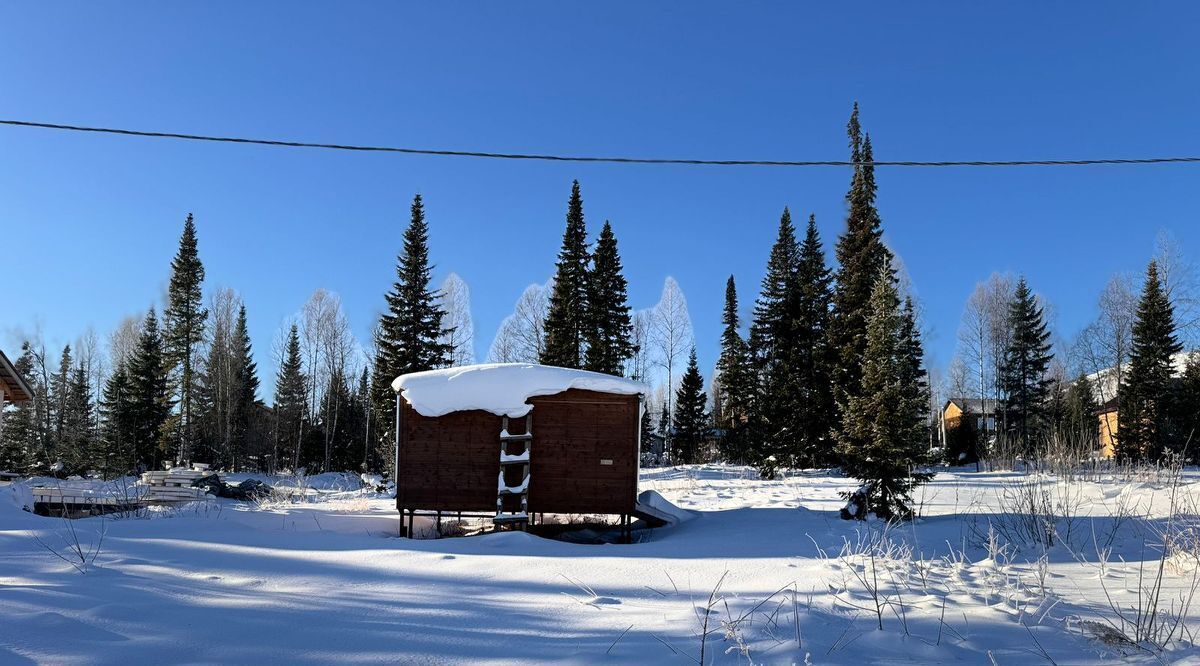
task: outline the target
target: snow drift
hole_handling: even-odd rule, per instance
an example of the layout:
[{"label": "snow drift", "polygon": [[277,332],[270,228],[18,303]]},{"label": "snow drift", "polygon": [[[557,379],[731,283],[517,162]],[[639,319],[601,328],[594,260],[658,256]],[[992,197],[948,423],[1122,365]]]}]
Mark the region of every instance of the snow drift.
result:
[{"label": "snow drift", "polygon": [[520,363],[472,365],[407,374],[394,379],[392,386],[420,414],[427,417],[438,417],[455,411],[482,410],[501,416],[520,417],[529,413],[532,408],[526,401],[531,397],[557,394],[572,388],[624,395],[645,394],[648,389],[644,384],[624,378],[588,371]]}]

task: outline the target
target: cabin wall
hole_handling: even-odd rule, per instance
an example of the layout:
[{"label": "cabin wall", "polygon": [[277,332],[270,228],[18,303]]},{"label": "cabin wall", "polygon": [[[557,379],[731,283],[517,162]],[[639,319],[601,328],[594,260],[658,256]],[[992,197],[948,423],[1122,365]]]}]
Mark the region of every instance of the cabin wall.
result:
[{"label": "cabin wall", "polygon": [[[640,397],[608,394],[573,389],[555,395],[531,398],[533,439],[530,460],[529,511],[535,513],[630,513],[636,503]],[[397,507],[411,509],[489,513],[495,512],[502,418],[480,410],[456,412],[439,417],[423,417],[402,400]],[[525,418],[510,419],[508,430],[513,434],[524,433]],[[519,481],[519,469],[513,465],[505,484],[516,485]],[[509,453],[519,453],[519,447],[512,447]]]}]

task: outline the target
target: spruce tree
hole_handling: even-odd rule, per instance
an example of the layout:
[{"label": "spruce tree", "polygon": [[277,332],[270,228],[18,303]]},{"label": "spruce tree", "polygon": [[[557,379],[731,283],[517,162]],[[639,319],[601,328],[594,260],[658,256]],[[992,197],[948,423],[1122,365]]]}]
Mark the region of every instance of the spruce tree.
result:
[{"label": "spruce tree", "polygon": [[1000,371],[1006,437],[1014,438],[1023,447],[1026,455],[1033,454],[1038,443],[1047,433],[1050,425],[1047,412],[1047,402],[1052,381],[1047,372],[1053,356],[1050,351],[1049,335],[1042,310],[1023,277],[1021,277],[1009,306],[1010,339]]},{"label": "spruce tree", "polygon": [[731,274],[727,281],[722,319],[723,327],[719,357],[716,365],[720,380],[715,403],[720,405],[720,418],[716,425],[725,432],[722,439],[723,453],[727,460],[745,462],[749,457],[749,421],[754,404],[755,380],[747,343],[741,335],[735,279]]},{"label": "spruce tree", "polygon": [[829,343],[829,321],[832,292],[831,287],[832,276],[827,264],[814,216],[810,215],[804,240],[800,247],[798,270],[794,281],[797,303],[788,347],[791,391],[794,403],[791,407],[792,428],[796,434],[794,454],[799,464],[805,466],[823,466],[835,463],[832,441],[835,407],[832,378],[833,352]]},{"label": "spruce tree", "polygon": [[[377,423],[391,425],[394,414],[395,393],[391,389],[391,382],[400,375],[442,367],[450,364],[451,346],[445,342],[448,330],[443,327],[444,310],[439,306],[437,291],[431,288],[432,266],[429,259],[428,228],[425,218],[422,197],[418,194],[414,198],[411,208],[411,221],[403,236],[403,250],[397,261],[397,279],[386,296],[387,309],[381,318],[377,332],[374,376]],[[383,427],[378,430],[379,445],[383,448],[391,447],[394,427]]]},{"label": "spruce tree", "polygon": [[[932,474],[915,471],[916,466],[924,462],[926,445],[921,430],[920,412],[914,413],[914,396],[921,390],[911,385],[914,362],[920,363],[907,348],[905,315],[901,312],[890,265],[878,273],[870,299],[862,371],[861,391],[849,398],[844,411],[843,428],[839,440],[839,452],[844,472],[862,482],[867,501],[867,509],[883,519],[906,519],[912,517],[911,494],[915,487],[931,478]],[[867,515],[859,513],[854,518],[864,519]]]},{"label": "spruce tree", "polygon": [[52,463],[63,462],[65,451],[66,431],[71,402],[70,398],[73,361],[70,344],[64,346],[60,358],[58,370],[50,377],[49,396],[52,428],[51,437],[51,448],[52,460],[48,461]]},{"label": "spruce tree", "polygon": [[1179,416],[1178,429],[1179,438],[1186,453],[1187,462],[1194,464],[1200,457],[1200,352],[1194,350],[1188,357],[1183,374],[1179,382],[1176,403],[1177,412]]},{"label": "spruce tree", "polygon": [[250,437],[258,403],[257,393],[260,383],[257,374],[257,368],[252,356],[252,345],[248,333],[246,309],[243,303],[239,309],[231,340],[232,361],[235,379],[231,407],[232,424],[231,461],[230,469],[239,470],[251,445]]},{"label": "spruce tree", "polygon": [[1151,261],[1147,269],[1147,274],[1132,330],[1132,344],[1129,366],[1120,390],[1121,409],[1118,418],[1117,455],[1123,459],[1157,461],[1177,444],[1172,426],[1172,396],[1173,356],[1183,350],[1177,339],[1173,307],[1162,285],[1156,261]]},{"label": "spruce tree", "polygon": [[703,380],[698,368],[695,348],[690,351],[688,363],[676,395],[675,409],[673,422],[674,432],[671,438],[674,460],[688,465],[699,462],[700,450],[709,431],[709,416],[706,409],[707,400],[704,389]]},{"label": "spruce tree", "polygon": [[592,268],[588,275],[587,314],[588,318],[585,336],[586,347],[584,369],[615,375],[622,375],[625,361],[632,357],[637,350],[631,341],[632,325],[627,295],[627,283],[623,273],[616,240],[609,222],[605,220],[592,259]]},{"label": "spruce tree", "polygon": [[1062,426],[1063,436],[1069,439],[1078,438],[1091,449],[1097,445],[1099,424],[1096,413],[1099,407],[1094,396],[1094,390],[1091,383],[1085,374],[1080,374],[1076,380],[1067,388],[1065,402],[1066,402],[1064,418]]},{"label": "spruce tree", "polygon": [[[3,428],[0,428],[0,471],[24,473],[30,470],[35,460],[35,452],[38,446],[38,429],[35,404],[31,401],[15,404],[4,417]],[[32,377],[34,362],[32,350],[29,343],[22,343],[21,353],[13,363],[14,369],[21,378],[29,381]]]},{"label": "spruce tree", "polygon": [[295,469],[299,467],[300,449],[305,430],[308,410],[307,401],[308,390],[306,377],[303,372],[299,338],[297,325],[293,323],[289,331],[284,354],[284,359],[277,376],[274,402],[275,408],[277,448],[277,467]]},{"label": "spruce tree", "polygon": [[172,261],[168,295],[168,304],[163,315],[163,344],[166,363],[172,371],[175,393],[180,411],[178,439],[175,457],[177,463],[189,460],[197,435],[194,401],[199,379],[194,367],[195,356],[203,340],[208,311],[202,305],[202,289],[205,272],[198,255],[196,234],[193,216],[189,213],[186,218],[177,253]]},{"label": "spruce tree", "polygon": [[541,364],[570,368],[582,368],[584,360],[588,305],[588,270],[589,254],[587,244],[587,235],[579,184],[577,180],[573,182],[568,207],[566,226],[556,266],[555,281],[544,326],[545,343],[540,359]]},{"label": "spruce tree", "polygon": [[652,452],[653,434],[654,430],[652,424],[651,411],[647,402],[643,402],[641,407],[640,426],[640,452],[644,454]]},{"label": "spruce tree", "polygon": [[794,463],[795,430],[792,411],[796,403],[792,363],[795,323],[799,315],[796,282],[800,258],[800,252],[789,210],[785,207],[780,222],[777,238],[772,248],[754,311],[754,319],[750,329],[750,346],[758,376],[759,394],[753,419],[760,434],[752,455],[764,477],[773,478],[777,466]]},{"label": "spruce tree", "polygon": [[876,191],[872,149],[869,135],[864,138],[859,121],[859,109],[855,103],[847,129],[852,162],[856,164],[846,200],[848,207],[846,230],[839,238],[835,253],[839,265],[836,273],[829,330],[834,360],[833,379],[838,407],[842,418],[846,418],[845,408],[851,397],[858,395],[865,360],[867,319],[870,311],[870,299],[880,271],[888,269],[890,279],[894,279],[891,263],[892,254],[883,243],[881,221],[875,205]]},{"label": "spruce tree", "polygon": [[142,469],[155,469],[164,457],[164,428],[168,421],[172,407],[168,374],[155,310],[151,308],[144,321],[138,343],[129,365],[129,379],[132,392],[131,416],[133,441],[131,445],[135,467]]},{"label": "spruce tree", "polygon": [[[900,383],[903,398],[902,413],[907,426],[921,442],[928,442],[930,425],[927,418],[930,401],[930,389],[924,364],[924,353],[917,321],[914,303],[911,297],[906,295],[901,313],[901,324],[899,338],[899,344],[901,367]],[[920,462],[928,462],[922,458]]]},{"label": "spruce tree", "polygon": [[76,365],[71,372],[67,395],[63,429],[60,441],[60,459],[64,464],[64,471],[69,474],[85,474],[93,464],[97,455],[96,446],[96,438],[92,392],[86,369],[81,365]]},{"label": "spruce tree", "polygon": [[136,466],[133,444],[137,436],[135,419],[134,391],[125,363],[121,361],[107,379],[100,403],[100,410],[102,419],[99,462],[104,478],[111,478],[125,474],[133,470]]},{"label": "spruce tree", "polygon": [[356,423],[352,445],[361,452],[360,461],[360,471],[365,472],[382,469],[381,461],[375,454],[377,449],[371,446],[372,437],[371,380],[369,368],[364,365],[360,373],[358,384],[355,394],[352,414]]}]

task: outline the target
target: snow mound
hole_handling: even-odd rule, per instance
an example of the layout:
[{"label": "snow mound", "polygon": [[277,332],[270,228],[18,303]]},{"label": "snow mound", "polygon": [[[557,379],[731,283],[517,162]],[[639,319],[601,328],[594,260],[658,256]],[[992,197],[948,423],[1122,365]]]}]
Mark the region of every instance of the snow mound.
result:
[{"label": "snow mound", "polygon": [[4,488],[0,488],[1,495],[4,499],[0,500],[0,504],[14,509],[26,511],[32,511],[34,504],[34,499],[32,491],[28,483],[20,481],[15,481]]},{"label": "snow mound", "polygon": [[396,378],[391,385],[420,414],[427,417],[438,417],[455,411],[482,410],[501,416],[520,417],[529,413],[532,408],[526,401],[531,397],[557,394],[572,388],[624,395],[645,394],[648,389],[644,384],[628,379],[587,371],[520,363],[465,366],[407,374]]},{"label": "snow mound", "polygon": [[691,520],[696,516],[693,512],[680,508],[666,499],[655,490],[646,490],[639,494],[637,500],[637,510],[660,519],[670,525],[676,525]]}]

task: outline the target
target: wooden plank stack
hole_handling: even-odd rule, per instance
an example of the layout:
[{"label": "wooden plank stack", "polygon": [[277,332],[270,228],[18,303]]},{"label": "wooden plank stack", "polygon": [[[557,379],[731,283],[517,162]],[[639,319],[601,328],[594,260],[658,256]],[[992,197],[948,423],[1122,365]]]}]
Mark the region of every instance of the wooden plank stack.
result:
[{"label": "wooden plank stack", "polygon": [[40,503],[77,506],[123,506],[135,504],[139,501],[138,489],[132,487],[130,497],[124,497],[113,495],[100,494],[91,489],[66,487],[49,487],[39,486],[32,489],[35,503]]},{"label": "wooden plank stack", "polygon": [[171,503],[203,500],[208,497],[205,489],[191,486],[195,480],[216,474],[208,469],[209,465],[195,462],[190,468],[177,467],[164,471],[154,471],[146,472],[141,475],[141,482],[147,486],[143,498],[147,502]]}]

